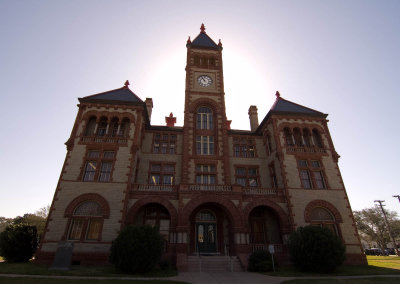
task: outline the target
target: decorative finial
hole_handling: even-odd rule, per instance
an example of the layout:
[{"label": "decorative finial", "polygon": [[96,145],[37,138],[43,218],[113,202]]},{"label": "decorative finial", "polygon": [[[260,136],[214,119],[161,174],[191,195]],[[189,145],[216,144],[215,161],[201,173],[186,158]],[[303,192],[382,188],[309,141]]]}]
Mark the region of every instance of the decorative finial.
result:
[{"label": "decorative finial", "polygon": [[127,81],[124,83],[125,88],[128,88],[129,84],[130,86],[129,80],[125,80]]},{"label": "decorative finial", "polygon": [[222,43],[220,38],[219,41],[218,46],[221,47],[222,47]]},{"label": "decorative finial", "polygon": [[191,44],[191,40],[189,35],[188,37],[187,44]]},{"label": "decorative finial", "polygon": [[206,33],[205,30],[206,29],[203,23],[202,24],[200,28],[201,32],[202,33]]},{"label": "decorative finial", "polygon": [[171,119],[173,117],[173,113],[171,112],[169,116]]},{"label": "decorative finial", "polygon": [[277,98],[280,98],[280,95],[279,91],[276,91],[276,94],[275,94]]}]

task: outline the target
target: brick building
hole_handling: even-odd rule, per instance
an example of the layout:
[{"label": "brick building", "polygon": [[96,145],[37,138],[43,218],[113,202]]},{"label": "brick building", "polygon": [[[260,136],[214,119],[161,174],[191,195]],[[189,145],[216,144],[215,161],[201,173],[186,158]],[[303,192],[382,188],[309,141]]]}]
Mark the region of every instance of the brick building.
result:
[{"label": "brick building", "polygon": [[166,126],[151,125],[152,99],[142,100],[129,89],[128,82],[121,88],[79,99],[79,109],[71,135],[67,143],[67,153],[55,194],[46,228],[37,256],[39,262],[51,262],[60,241],[74,242],[73,261],[83,264],[107,262],[111,243],[121,229],[128,224],[144,224],[157,225],[166,242],[164,257],[172,259],[180,270],[188,270],[192,255],[203,254],[236,257],[245,268],[248,255],[254,250],[274,245],[279,261],[288,261],[287,240],[289,234],[298,227],[311,224],[329,228],[342,238],[345,244],[348,263],[366,263],[338,165],[338,157],[328,130],[326,114],[284,99],[277,91],[275,103],[260,124],[258,120],[257,107],[252,105],[248,110],[251,130],[232,130],[226,116],[221,43],[216,44],[206,33],[203,24],[200,33],[193,41],[187,40],[187,56],[184,123],[183,127],[174,126],[176,119],[172,114],[166,118]]}]

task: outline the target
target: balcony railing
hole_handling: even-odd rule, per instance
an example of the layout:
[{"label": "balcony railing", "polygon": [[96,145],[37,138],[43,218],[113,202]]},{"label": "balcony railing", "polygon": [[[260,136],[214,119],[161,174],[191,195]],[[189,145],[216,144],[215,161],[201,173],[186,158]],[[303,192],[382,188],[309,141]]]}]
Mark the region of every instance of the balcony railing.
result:
[{"label": "balcony railing", "polygon": [[196,191],[220,191],[227,192],[232,191],[232,187],[229,185],[190,185],[189,188],[189,190]]},{"label": "balcony railing", "polygon": [[260,195],[276,195],[277,193],[276,189],[268,188],[243,188],[243,193],[247,194]]},{"label": "balcony railing", "polygon": [[287,152],[291,153],[295,152],[308,153],[326,153],[326,149],[322,148],[318,148],[313,146],[309,147],[310,146],[288,146],[287,148]]},{"label": "balcony railing", "polygon": [[165,185],[161,184],[157,185],[153,184],[134,184],[130,187],[132,191],[163,192],[171,192],[179,190],[185,191],[187,190],[191,191],[204,192],[241,192],[248,195],[277,195],[277,190],[272,188],[251,188],[241,187],[235,186],[235,191],[231,185],[207,185],[203,184],[179,185]]},{"label": "balcony railing", "polygon": [[153,185],[149,184],[147,185],[133,185],[132,189],[135,191],[151,191],[166,192],[170,192],[174,191],[174,186],[172,185]]},{"label": "balcony railing", "polygon": [[259,250],[269,251],[269,245],[273,245],[274,247],[274,251],[275,253],[279,253],[283,252],[283,244],[251,244],[252,250],[253,252]]},{"label": "balcony railing", "polygon": [[82,136],[80,140],[81,142],[92,143],[114,143],[123,144],[127,143],[127,141],[128,139],[124,137],[120,137],[102,136]]}]

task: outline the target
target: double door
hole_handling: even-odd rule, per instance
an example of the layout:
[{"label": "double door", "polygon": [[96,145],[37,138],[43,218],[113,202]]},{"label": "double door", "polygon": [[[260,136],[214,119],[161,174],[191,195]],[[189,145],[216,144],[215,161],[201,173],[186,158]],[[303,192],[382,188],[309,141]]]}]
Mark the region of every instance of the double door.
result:
[{"label": "double door", "polygon": [[197,222],[196,225],[196,246],[197,250],[200,254],[205,253],[216,253],[217,251],[217,237],[216,222]]}]

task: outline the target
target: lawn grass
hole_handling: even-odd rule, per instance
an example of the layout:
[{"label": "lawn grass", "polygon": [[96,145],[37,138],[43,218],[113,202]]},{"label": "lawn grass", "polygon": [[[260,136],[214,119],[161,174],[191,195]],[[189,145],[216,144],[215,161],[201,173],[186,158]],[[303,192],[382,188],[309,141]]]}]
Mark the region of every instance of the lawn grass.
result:
[{"label": "lawn grass", "polygon": [[368,265],[372,266],[389,268],[393,269],[397,269],[400,270],[400,257],[396,256],[367,256],[368,264]]},{"label": "lawn grass", "polygon": [[30,262],[24,263],[14,263],[0,262],[0,274],[13,274],[36,275],[50,275],[73,276],[101,276],[124,277],[168,277],[177,275],[177,271],[173,269],[159,270],[155,270],[145,274],[136,275],[124,274],[118,271],[112,266],[72,266],[70,270],[66,271],[54,270],[50,270],[49,267],[50,266],[38,264]]},{"label": "lawn grass", "polygon": [[164,280],[128,280],[108,279],[104,280],[84,279],[79,280],[75,279],[55,279],[33,278],[23,277],[19,278],[5,277],[0,277],[0,283],[9,284],[28,284],[32,283],[37,284],[51,284],[55,283],[60,284],[119,284],[123,283],[146,284],[185,284],[185,282],[172,281]]},{"label": "lawn grass", "polygon": [[400,277],[375,277],[373,278],[364,278],[342,279],[298,279],[286,281],[285,281],[281,283],[288,284],[309,284],[307,283],[314,284],[370,284],[379,283],[392,284],[396,284],[400,283]]},{"label": "lawn grass", "polygon": [[302,272],[298,271],[295,267],[289,266],[279,267],[276,272],[268,272],[264,274],[273,276],[296,277],[300,276],[305,277],[309,276],[311,277],[320,276],[324,277],[335,276],[341,276],[364,275],[378,275],[399,274],[400,278],[400,257],[394,256],[367,256],[368,265],[343,265],[337,268],[337,270],[333,273],[320,273]]}]

